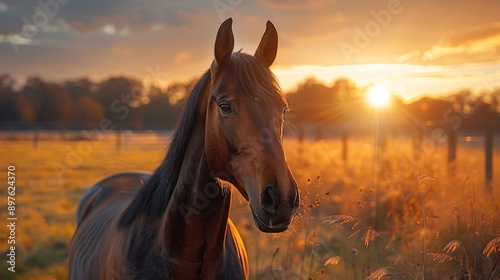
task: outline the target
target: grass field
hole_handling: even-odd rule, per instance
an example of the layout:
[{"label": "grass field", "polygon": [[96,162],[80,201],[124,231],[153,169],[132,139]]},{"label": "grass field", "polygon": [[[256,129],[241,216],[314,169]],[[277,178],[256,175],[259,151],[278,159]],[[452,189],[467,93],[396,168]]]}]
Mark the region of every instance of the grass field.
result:
[{"label": "grass field", "polygon": [[[241,234],[249,256],[252,279],[376,279],[385,275],[395,279],[500,279],[500,157],[497,143],[494,155],[494,180],[490,191],[485,187],[482,146],[461,141],[457,153],[457,161],[452,165],[446,164],[446,147],[438,144],[432,149],[413,156],[411,140],[390,138],[384,151],[375,152],[372,139],[352,139],[349,143],[349,156],[347,161],[341,160],[340,140],[307,141],[285,140],[285,150],[290,167],[300,185],[302,196],[307,203],[303,215],[295,220],[291,229],[284,234],[272,235],[262,233],[257,230],[247,206],[238,199],[234,200],[231,216]],[[150,135],[118,151],[112,138],[91,142],[77,138],[72,140],[40,140],[35,148],[29,139],[0,140],[0,179],[3,187],[1,191],[3,204],[0,211],[4,224],[7,217],[7,166],[12,165],[16,167],[16,274],[7,270],[8,234],[4,225],[0,239],[1,264],[0,279],[67,279],[67,248],[75,228],[75,214],[78,201],[87,188],[103,177],[116,172],[131,170],[153,170],[163,158],[168,143],[164,135]]]}]

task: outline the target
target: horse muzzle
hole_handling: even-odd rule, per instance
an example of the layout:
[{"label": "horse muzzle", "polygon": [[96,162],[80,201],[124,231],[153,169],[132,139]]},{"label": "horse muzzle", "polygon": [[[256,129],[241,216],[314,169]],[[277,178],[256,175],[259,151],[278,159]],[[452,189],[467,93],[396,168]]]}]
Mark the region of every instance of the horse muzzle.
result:
[{"label": "horse muzzle", "polygon": [[293,216],[297,211],[299,204],[299,200],[298,189],[294,180],[292,180],[291,188],[287,195],[282,195],[282,193],[275,184],[271,183],[266,185],[262,190],[260,196],[260,203],[254,204],[252,206],[252,215],[257,226],[261,231],[270,233],[275,232],[281,232],[286,230],[290,224]]}]

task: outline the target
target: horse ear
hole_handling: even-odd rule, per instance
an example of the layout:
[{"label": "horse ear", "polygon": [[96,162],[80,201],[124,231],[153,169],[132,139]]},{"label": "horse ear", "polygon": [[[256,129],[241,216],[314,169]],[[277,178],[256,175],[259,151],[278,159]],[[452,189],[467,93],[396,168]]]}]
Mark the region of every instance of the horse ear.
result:
[{"label": "horse ear", "polygon": [[229,18],[223,22],[219,28],[216,39],[215,44],[214,50],[215,54],[215,59],[218,66],[222,67],[228,62],[233,51],[234,45],[234,39],[232,29],[232,18]]},{"label": "horse ear", "polygon": [[278,36],[277,31],[271,21],[267,21],[266,25],[266,29],[261,40],[257,49],[254,56],[258,58],[264,65],[268,67],[272,65],[276,57],[278,46]]}]

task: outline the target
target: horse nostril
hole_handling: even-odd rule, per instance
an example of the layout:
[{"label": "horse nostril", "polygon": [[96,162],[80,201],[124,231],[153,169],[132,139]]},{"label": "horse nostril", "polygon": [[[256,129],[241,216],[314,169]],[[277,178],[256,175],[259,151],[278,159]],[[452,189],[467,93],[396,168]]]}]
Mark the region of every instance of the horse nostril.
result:
[{"label": "horse nostril", "polygon": [[262,192],[261,197],[261,202],[263,210],[267,213],[271,215],[275,214],[276,213],[279,206],[280,201],[279,198],[280,197],[278,189],[273,185],[267,185]]}]

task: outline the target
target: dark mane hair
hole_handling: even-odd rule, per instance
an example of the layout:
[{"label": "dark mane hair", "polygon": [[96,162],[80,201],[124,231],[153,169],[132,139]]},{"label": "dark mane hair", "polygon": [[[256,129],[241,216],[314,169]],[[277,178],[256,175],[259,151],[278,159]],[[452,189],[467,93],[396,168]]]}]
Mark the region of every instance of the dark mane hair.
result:
[{"label": "dark mane hair", "polygon": [[161,165],[155,171],[140,190],[138,194],[124,212],[120,220],[119,225],[123,227],[130,225],[142,212],[149,218],[153,218],[162,214],[165,210],[167,206],[174,188],[177,183],[178,178],[182,164],[182,161],[185,155],[189,141],[188,141],[193,129],[198,106],[204,92],[211,78],[210,71],[206,71],[201,78],[196,84],[191,92],[184,109],[179,123],[177,127],[165,158]]},{"label": "dark mane hair", "polygon": [[[256,57],[240,52],[233,53],[225,71],[225,75],[222,80],[221,84],[225,84],[225,80],[234,81],[238,90],[250,95],[264,102],[279,102],[284,103],[287,107],[289,104],[289,99],[283,92],[278,81],[272,72],[259,61]],[[255,85],[259,85],[260,90],[255,90]]]}]

